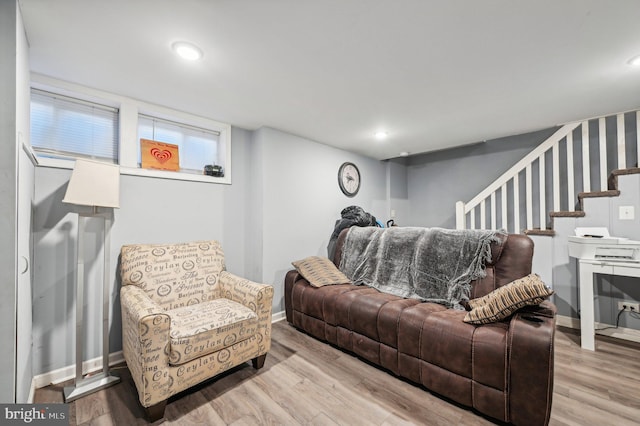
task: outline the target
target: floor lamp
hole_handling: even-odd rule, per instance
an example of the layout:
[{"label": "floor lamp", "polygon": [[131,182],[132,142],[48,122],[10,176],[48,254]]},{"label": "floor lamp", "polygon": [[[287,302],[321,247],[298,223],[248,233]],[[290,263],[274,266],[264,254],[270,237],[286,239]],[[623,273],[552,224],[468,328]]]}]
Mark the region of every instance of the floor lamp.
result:
[{"label": "floor lamp", "polygon": [[[64,388],[64,396],[65,402],[70,402],[76,399],[119,382],[120,378],[109,373],[109,305],[110,235],[112,208],[119,208],[119,186],[120,174],[118,165],[89,160],[77,159],[64,197],[63,202],[82,206],[92,206],[92,211],[88,213],[78,212],[76,299],[76,351],[75,355],[76,367],[75,384]],[[103,245],[103,272],[102,317],[103,357],[102,361],[103,369],[101,373],[88,377],[83,377],[83,313],[85,270],[84,265],[84,243],[86,219],[101,216],[104,220]],[[103,212],[98,210],[105,207]]]}]

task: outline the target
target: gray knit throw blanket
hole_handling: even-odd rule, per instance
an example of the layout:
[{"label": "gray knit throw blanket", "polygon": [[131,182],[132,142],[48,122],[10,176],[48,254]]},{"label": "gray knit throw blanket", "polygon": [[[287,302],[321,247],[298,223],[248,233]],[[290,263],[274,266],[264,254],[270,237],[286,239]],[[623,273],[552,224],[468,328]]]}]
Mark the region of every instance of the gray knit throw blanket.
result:
[{"label": "gray knit throw blanket", "polygon": [[345,239],[339,268],[357,285],[367,285],[384,292],[403,297],[442,304],[450,308],[464,309],[460,302],[469,300],[471,281],[486,276],[484,264],[491,261],[491,243],[501,241],[495,231],[464,230],[454,230],[438,228],[394,227],[384,229],[373,227],[351,227]]}]

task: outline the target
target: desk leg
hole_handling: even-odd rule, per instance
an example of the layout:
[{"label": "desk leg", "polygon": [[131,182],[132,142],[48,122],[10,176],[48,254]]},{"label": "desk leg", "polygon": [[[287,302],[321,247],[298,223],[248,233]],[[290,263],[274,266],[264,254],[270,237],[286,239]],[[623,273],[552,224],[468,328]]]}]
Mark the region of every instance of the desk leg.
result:
[{"label": "desk leg", "polygon": [[579,268],[580,312],[581,340],[582,349],[595,350],[595,336],[594,299],[594,294],[593,279],[594,271],[590,264],[579,262]]}]

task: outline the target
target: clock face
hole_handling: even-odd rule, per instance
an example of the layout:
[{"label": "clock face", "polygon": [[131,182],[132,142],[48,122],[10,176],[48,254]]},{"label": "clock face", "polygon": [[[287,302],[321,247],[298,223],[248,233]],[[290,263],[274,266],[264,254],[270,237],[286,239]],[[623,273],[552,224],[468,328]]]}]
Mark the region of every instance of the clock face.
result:
[{"label": "clock face", "polygon": [[356,195],[360,187],[361,180],[360,177],[360,173],[356,165],[350,162],[346,162],[341,165],[338,174],[338,181],[340,188],[345,195],[352,197]]}]

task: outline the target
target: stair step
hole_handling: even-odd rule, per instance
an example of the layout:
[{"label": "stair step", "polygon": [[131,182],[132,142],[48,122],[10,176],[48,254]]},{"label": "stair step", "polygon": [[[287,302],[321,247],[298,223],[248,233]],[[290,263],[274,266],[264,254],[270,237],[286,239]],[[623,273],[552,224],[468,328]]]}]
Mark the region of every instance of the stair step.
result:
[{"label": "stair step", "polygon": [[[578,194],[578,204],[577,208],[583,208],[583,200],[586,198],[609,197],[615,197],[620,195],[620,191],[618,189],[618,176],[636,174],[640,174],[640,167],[635,167],[633,168],[613,170],[609,176],[608,181],[608,190],[604,191],[600,191],[582,192]],[[560,211],[550,212],[549,216],[552,220],[550,228],[553,228],[553,218],[560,217],[584,217],[586,213],[582,210],[578,210],[574,211]],[[551,236],[555,235],[555,231],[551,229],[542,230],[538,229],[524,230],[525,235],[547,235]]]},{"label": "stair step", "polygon": [[556,211],[554,212],[550,212],[549,215],[551,217],[584,217],[586,212],[582,211]]},{"label": "stair step", "polygon": [[608,188],[614,190],[618,190],[618,176],[625,175],[636,174],[640,174],[640,168],[636,167],[625,169],[617,169],[612,171],[608,178]]},{"label": "stair step", "polygon": [[619,190],[608,190],[606,191],[600,191],[584,192],[580,192],[578,195],[578,199],[588,198],[607,197],[612,197],[621,195]]},{"label": "stair step", "polygon": [[527,235],[548,236],[555,236],[555,231],[551,229],[544,229],[544,230],[536,228],[537,229],[528,229],[524,231],[524,234]]}]

